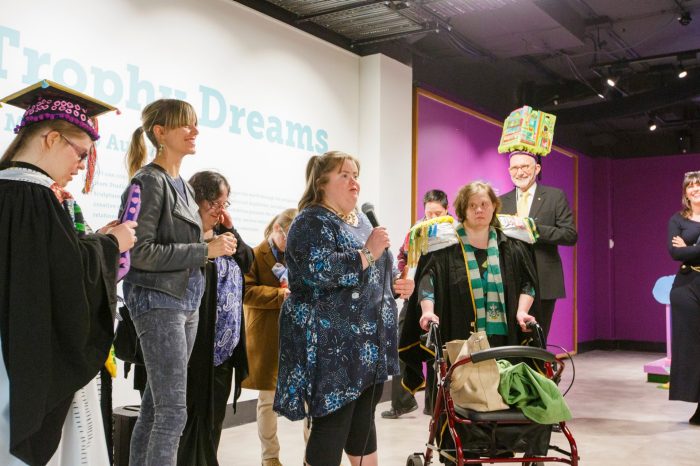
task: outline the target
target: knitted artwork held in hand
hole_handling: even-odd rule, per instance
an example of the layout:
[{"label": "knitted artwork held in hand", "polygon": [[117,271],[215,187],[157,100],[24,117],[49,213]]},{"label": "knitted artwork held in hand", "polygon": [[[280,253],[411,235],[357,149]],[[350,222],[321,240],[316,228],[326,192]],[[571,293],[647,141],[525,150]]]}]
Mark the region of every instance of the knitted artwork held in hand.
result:
[{"label": "knitted artwork held in hand", "polygon": [[[129,188],[123,212],[121,218],[121,222],[130,221],[137,221],[141,203],[140,194],[140,186],[134,182]],[[117,281],[120,281],[130,269],[130,257],[129,250],[125,252],[121,253],[119,261],[119,269],[117,275]]]}]

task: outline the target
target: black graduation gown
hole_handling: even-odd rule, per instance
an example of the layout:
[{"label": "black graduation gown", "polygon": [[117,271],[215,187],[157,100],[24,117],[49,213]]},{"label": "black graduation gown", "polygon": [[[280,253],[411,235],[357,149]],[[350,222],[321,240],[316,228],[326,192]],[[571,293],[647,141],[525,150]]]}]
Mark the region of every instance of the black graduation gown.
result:
[{"label": "black graduation gown", "polygon": [[[217,447],[213,434],[214,418],[213,392],[214,388],[214,345],[217,311],[217,272],[215,262],[209,261],[205,267],[206,285],[199,310],[199,320],[197,334],[188,366],[187,395],[187,410],[188,418],[179,445],[177,462],[178,466],[218,466]],[[233,352],[231,359],[234,370],[233,405],[235,412],[236,402],[242,391],[241,383],[248,376],[248,362],[246,350],[245,325],[244,316],[242,312],[241,319],[240,339]],[[238,241],[237,253],[233,256],[244,274],[248,271],[253,261],[253,249],[243,242],[236,230],[218,230],[218,233],[229,231],[235,235]]]},{"label": "black graduation gown", "polygon": [[116,276],[119,254],[116,238],[99,234],[88,235],[79,239],[71,220],[49,188],[29,182],[0,180],[0,331],[3,355],[10,383],[10,452],[29,465],[42,465],[48,462],[58,446],[62,427],[75,392],[94,378],[107,359],[113,336],[113,319],[116,302]]},{"label": "black graduation gown", "polygon": [[[435,278],[434,282],[435,302],[434,312],[440,319],[440,332],[443,343],[451,341],[468,339],[472,332],[471,324],[475,322],[475,312],[473,308],[465,262],[460,243],[427,254],[419,259],[414,282],[418,283],[426,273],[432,272]],[[500,268],[504,287],[504,295],[508,329],[507,345],[519,345],[524,338],[516,319],[519,296],[524,284],[529,283],[537,289],[537,277],[530,247],[524,242],[507,237],[497,229]],[[433,358],[433,354],[420,343],[420,335],[425,332],[418,326],[421,314],[418,292],[414,292],[409,300],[406,317],[399,340],[399,356],[406,364],[406,370],[402,382],[411,392],[421,388],[424,382],[422,362]],[[539,300],[537,296],[529,313],[537,318],[539,310]]]}]

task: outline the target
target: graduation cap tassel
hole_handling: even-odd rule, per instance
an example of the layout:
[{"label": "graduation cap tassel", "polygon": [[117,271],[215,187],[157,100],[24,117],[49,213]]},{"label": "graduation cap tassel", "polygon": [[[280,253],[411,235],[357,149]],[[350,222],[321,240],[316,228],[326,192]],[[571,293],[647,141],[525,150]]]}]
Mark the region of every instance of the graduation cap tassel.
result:
[{"label": "graduation cap tassel", "polygon": [[[85,181],[82,191],[85,195],[90,192],[92,188],[92,184],[94,180],[96,161],[97,156],[96,151],[96,146],[93,144],[90,150],[87,161],[87,166],[86,170]],[[94,126],[96,132],[98,132],[98,123],[97,118],[92,118]]]}]

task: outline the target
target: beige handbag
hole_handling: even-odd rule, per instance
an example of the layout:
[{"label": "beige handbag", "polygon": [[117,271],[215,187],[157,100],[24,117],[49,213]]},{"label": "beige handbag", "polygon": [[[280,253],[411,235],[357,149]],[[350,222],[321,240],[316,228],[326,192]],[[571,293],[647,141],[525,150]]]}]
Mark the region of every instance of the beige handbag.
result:
[{"label": "beige handbag", "polygon": [[[481,362],[464,364],[453,371],[450,387],[450,392],[455,404],[461,407],[478,411],[492,411],[510,408],[503,400],[498,391],[500,376],[495,358]],[[451,365],[461,360],[476,352],[490,348],[485,331],[480,331],[471,334],[468,340],[455,340],[447,343],[447,352]]]}]

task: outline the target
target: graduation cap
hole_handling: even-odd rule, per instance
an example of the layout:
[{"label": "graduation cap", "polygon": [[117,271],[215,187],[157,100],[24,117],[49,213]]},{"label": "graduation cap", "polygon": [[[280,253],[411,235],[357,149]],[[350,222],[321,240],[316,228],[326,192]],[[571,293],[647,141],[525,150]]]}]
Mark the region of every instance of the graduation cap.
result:
[{"label": "graduation cap", "polygon": [[48,80],[43,80],[39,82],[1,99],[0,102],[15,106],[24,109],[25,113],[19,125],[15,127],[14,132],[18,133],[22,128],[41,121],[57,119],[62,119],[77,126],[88,134],[93,141],[99,138],[96,125],[93,119],[99,115],[116,109],[116,107],[69,88]]},{"label": "graduation cap", "polygon": [[[116,109],[119,114],[117,108],[87,95],[48,80],[43,80],[1,99],[0,103],[4,103],[24,109],[25,112],[20,122],[14,129],[15,134],[19,133],[21,129],[38,122],[59,119],[69,122],[87,133],[94,142],[99,138],[96,116]],[[96,153],[93,147],[88,158],[86,182],[83,191],[89,192],[94,174]]]}]

